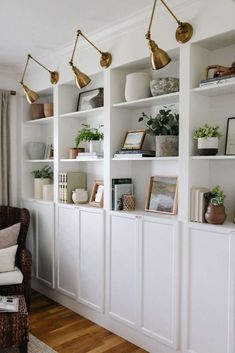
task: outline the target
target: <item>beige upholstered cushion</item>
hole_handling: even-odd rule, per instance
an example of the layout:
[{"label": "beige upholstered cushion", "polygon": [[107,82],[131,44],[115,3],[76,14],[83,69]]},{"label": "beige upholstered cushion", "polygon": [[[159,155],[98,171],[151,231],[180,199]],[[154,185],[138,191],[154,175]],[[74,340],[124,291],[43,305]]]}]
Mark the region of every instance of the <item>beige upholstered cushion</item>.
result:
[{"label": "beige upholstered cushion", "polygon": [[18,245],[15,245],[4,249],[0,249],[0,273],[3,272],[13,271],[15,267],[15,257]]},{"label": "beige upholstered cushion", "polygon": [[17,241],[20,230],[20,223],[17,223],[7,228],[0,230],[0,249],[2,249],[10,247],[17,244]]},{"label": "beige upholstered cushion", "polygon": [[0,286],[6,285],[10,285],[19,284],[23,282],[23,275],[21,271],[16,267],[14,267],[14,270],[9,272],[4,272],[0,273]]}]

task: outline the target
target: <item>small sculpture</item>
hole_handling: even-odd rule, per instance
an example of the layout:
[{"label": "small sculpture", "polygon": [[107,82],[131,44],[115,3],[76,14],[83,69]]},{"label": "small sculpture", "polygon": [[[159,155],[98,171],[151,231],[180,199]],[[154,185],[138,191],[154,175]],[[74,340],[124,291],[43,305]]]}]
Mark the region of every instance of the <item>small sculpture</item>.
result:
[{"label": "small sculpture", "polygon": [[228,67],[217,65],[211,65],[206,68],[206,79],[210,78],[209,77],[208,78],[210,69],[214,69],[214,71],[213,78],[226,76],[230,75],[235,74],[235,62],[233,62],[231,66],[232,67]]}]

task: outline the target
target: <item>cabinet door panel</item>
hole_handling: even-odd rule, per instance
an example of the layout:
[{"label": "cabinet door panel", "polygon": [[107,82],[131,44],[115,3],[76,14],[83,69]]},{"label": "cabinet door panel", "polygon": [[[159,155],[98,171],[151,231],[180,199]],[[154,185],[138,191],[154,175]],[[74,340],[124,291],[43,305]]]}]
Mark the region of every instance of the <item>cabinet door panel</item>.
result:
[{"label": "cabinet door panel", "polygon": [[37,205],[37,251],[37,278],[41,280],[50,286],[54,287],[54,204],[48,203],[38,202]]},{"label": "cabinet door panel", "polygon": [[78,259],[78,249],[79,227],[79,210],[75,208],[69,208],[65,206],[58,206],[58,229],[57,244],[58,258],[57,267],[58,265],[57,274],[57,286],[59,290],[63,292],[63,293],[72,297],[76,297],[77,295],[78,271],[77,273]]},{"label": "cabinet door panel", "polygon": [[137,317],[138,285],[138,219],[134,217],[127,217],[112,215],[111,220],[110,249],[110,315],[124,322],[129,325],[133,326],[137,325]]},{"label": "cabinet door panel", "polygon": [[97,210],[86,210],[80,209],[80,233],[79,256],[79,301],[99,311],[103,311],[104,299],[104,216],[103,211]]},{"label": "cabinet door panel", "polygon": [[22,207],[24,207],[28,209],[30,213],[30,222],[28,231],[26,239],[26,247],[30,250],[32,257],[32,276],[36,276],[36,216],[37,210],[36,203],[33,201],[28,201],[24,200],[22,203]]}]

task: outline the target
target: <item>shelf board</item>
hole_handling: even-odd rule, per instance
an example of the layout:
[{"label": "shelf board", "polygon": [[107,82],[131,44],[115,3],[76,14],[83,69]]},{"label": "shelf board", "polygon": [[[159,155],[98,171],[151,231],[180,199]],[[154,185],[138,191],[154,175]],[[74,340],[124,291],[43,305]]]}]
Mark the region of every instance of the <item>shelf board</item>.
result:
[{"label": "shelf board", "polygon": [[112,158],[113,161],[178,161],[179,159],[179,157],[178,156],[174,157],[173,156],[171,157],[151,157],[135,158],[131,158],[131,157],[120,159],[122,158]]},{"label": "shelf board", "polygon": [[235,160],[235,155],[214,155],[216,156],[212,155],[214,156],[192,156],[190,157],[194,160]]},{"label": "shelf board", "polygon": [[157,105],[168,104],[175,103],[179,102],[179,92],[174,92],[176,93],[173,93],[157,96],[142,99],[128,102],[124,102],[113,104],[114,109],[115,108],[125,108],[132,109],[150,107]]},{"label": "shelf board", "polygon": [[37,124],[35,125],[39,124],[41,125],[46,124],[53,123],[54,119],[53,115],[52,117],[47,117],[38,119],[34,119],[25,121],[25,124]]},{"label": "shelf board", "polygon": [[195,93],[206,96],[211,96],[209,97],[216,96],[231,94],[234,94],[235,92],[235,82],[227,82],[229,83],[224,83],[216,85],[206,86],[196,88],[192,89],[192,92]]},{"label": "shelf board", "polygon": [[98,107],[100,108],[95,108],[87,110],[73,112],[62,114],[59,115],[60,118],[85,118],[89,116],[95,115],[99,112],[103,112],[104,108],[105,107]]},{"label": "shelf board", "polygon": [[38,160],[25,160],[25,162],[34,163],[52,163],[55,161],[52,159],[40,159]]},{"label": "shelf board", "polygon": [[74,163],[81,162],[99,162],[104,161],[104,158],[100,158],[94,159],[88,158],[84,159],[86,158],[82,159],[60,159],[60,162]]},{"label": "shelf board", "polygon": [[190,229],[191,228],[195,228],[209,230],[214,230],[215,232],[218,231],[218,232],[221,231],[223,232],[226,228],[229,232],[230,230],[234,231],[235,229],[235,223],[234,223],[230,221],[226,221],[221,225],[211,224],[205,223],[193,222],[189,222]]}]

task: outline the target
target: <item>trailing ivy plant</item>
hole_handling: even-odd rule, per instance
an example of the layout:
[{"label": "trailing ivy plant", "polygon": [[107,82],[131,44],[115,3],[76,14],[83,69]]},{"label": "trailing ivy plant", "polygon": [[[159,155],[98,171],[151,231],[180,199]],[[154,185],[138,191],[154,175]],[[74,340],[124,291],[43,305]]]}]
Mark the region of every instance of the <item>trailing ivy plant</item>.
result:
[{"label": "trailing ivy plant", "polygon": [[159,110],[158,114],[155,117],[149,116],[143,112],[141,116],[139,117],[138,122],[144,122],[146,130],[146,133],[153,136],[164,135],[173,135],[177,136],[179,133],[179,114],[177,113],[173,113],[171,108],[169,107],[171,106],[163,106],[163,108]]},{"label": "trailing ivy plant", "polygon": [[30,173],[32,174],[34,178],[48,178],[52,180],[53,180],[53,171],[51,167],[47,165],[45,165],[42,169],[38,170],[35,170]]},{"label": "trailing ivy plant", "polygon": [[209,126],[206,124],[202,127],[198,127],[200,128],[196,129],[193,135],[194,140],[195,139],[202,138],[208,139],[206,138],[216,137],[220,137],[222,136],[220,132],[217,130],[219,130],[219,126]]},{"label": "trailing ivy plant", "polygon": [[205,194],[205,198],[207,201],[209,203],[215,206],[219,206],[224,204],[224,200],[226,196],[223,191],[220,187],[221,186],[217,185],[210,191]]},{"label": "trailing ivy plant", "polygon": [[99,141],[99,140],[103,140],[104,136],[103,132],[100,131],[100,129],[104,126],[100,124],[98,128],[89,127],[91,126],[88,124],[82,124],[83,128],[80,130],[79,130],[75,140],[76,147],[80,146],[79,145],[82,141],[87,142],[94,140]]}]

